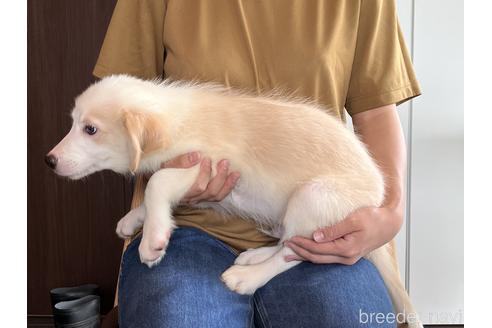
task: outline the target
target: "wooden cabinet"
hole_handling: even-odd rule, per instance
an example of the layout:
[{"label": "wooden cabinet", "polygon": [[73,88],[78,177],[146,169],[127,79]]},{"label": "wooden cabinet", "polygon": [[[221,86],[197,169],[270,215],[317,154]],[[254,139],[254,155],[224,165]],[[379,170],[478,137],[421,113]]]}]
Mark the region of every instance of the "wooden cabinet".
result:
[{"label": "wooden cabinet", "polygon": [[91,282],[101,285],[102,313],[107,312],[112,307],[119,266],[119,260],[123,244],[114,233],[117,220],[123,216],[129,207],[131,183],[110,172],[98,174],[85,181],[66,181],[54,175],[44,164],[44,155],[69,131],[71,124],[70,111],[76,95],[83,91],[93,79],[92,70],[116,1],[82,0],[46,0],[40,1],[30,0],[28,4],[28,146],[28,261],[27,302],[29,315],[46,315],[51,313],[49,290],[54,287],[75,285]]}]

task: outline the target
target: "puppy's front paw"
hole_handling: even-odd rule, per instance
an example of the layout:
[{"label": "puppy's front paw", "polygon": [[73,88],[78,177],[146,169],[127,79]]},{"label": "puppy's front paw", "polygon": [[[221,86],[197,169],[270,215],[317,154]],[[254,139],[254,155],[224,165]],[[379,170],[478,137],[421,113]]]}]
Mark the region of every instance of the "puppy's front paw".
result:
[{"label": "puppy's front paw", "polygon": [[116,229],[116,233],[120,238],[125,239],[129,238],[135,233],[137,229],[124,218],[122,218],[118,223]]},{"label": "puppy's front paw", "polygon": [[261,278],[255,270],[254,266],[233,265],[221,275],[221,279],[227,286],[231,290],[237,293],[244,295],[252,295],[255,291],[267,282],[261,280]]},{"label": "puppy's front paw", "polygon": [[165,251],[154,252],[147,254],[147,252],[142,252],[139,248],[140,257],[140,261],[148,267],[151,268],[158,265],[161,261],[165,254]]},{"label": "puppy's front paw", "polygon": [[158,236],[154,236],[150,238],[143,237],[139,246],[139,253],[141,262],[145,264],[150,268],[160,263],[165,253],[169,240],[170,232]]},{"label": "puppy's front paw", "polygon": [[142,205],[128,212],[118,223],[116,230],[117,235],[121,238],[124,239],[130,238],[132,236],[142,227],[144,220],[145,213],[145,209]]}]

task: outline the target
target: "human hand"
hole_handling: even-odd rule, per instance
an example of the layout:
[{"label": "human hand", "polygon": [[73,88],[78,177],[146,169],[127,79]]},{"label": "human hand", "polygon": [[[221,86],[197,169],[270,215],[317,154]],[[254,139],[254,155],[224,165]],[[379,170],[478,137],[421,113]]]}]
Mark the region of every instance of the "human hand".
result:
[{"label": "human hand", "polygon": [[200,171],[195,182],[179,203],[186,205],[188,204],[192,205],[202,201],[220,201],[226,197],[232,190],[241,176],[239,172],[233,172],[229,173],[229,161],[224,159],[218,162],[217,167],[217,172],[215,176],[211,178],[212,170],[210,158],[202,158],[200,152],[192,152],[184,154],[167,161],[161,165],[161,168],[189,168],[200,163]]},{"label": "human hand", "polygon": [[285,242],[285,245],[292,249],[296,255],[285,256],[286,261],[300,260],[304,260],[316,263],[339,263],[349,265],[355,264],[360,258],[366,255],[373,250],[378,248],[390,241],[396,234],[399,230],[402,224],[403,216],[400,210],[389,207],[365,207],[355,211],[342,221],[332,226],[319,229],[313,233],[313,239],[296,236]]}]

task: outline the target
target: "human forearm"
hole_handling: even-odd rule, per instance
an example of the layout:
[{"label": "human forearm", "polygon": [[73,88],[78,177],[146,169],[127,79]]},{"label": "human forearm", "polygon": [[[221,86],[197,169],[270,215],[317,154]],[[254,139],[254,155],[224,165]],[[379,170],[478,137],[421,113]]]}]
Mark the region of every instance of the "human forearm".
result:
[{"label": "human forearm", "polygon": [[356,132],[365,144],[382,171],[385,179],[386,189],[384,202],[382,206],[391,209],[395,212],[395,227],[398,231],[402,224],[405,195],[404,186],[404,180],[406,169],[406,148],[403,133],[398,115],[396,111],[396,106],[392,104],[360,113],[353,116],[353,124]]}]

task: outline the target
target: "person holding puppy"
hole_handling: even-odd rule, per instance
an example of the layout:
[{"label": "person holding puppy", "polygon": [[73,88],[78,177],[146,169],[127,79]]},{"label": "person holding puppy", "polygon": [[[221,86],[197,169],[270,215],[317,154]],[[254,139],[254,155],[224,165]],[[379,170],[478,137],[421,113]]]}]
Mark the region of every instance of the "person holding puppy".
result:
[{"label": "person holding puppy", "polygon": [[[354,127],[384,173],[386,181],[385,203],[379,208],[360,208],[339,224],[317,230],[311,238],[294,237],[286,243],[297,254],[288,260],[301,259],[306,261],[274,278],[251,297],[230,292],[219,278],[221,273],[233,263],[238,253],[246,249],[275,244],[276,240],[260,232],[252,222],[231,216],[227,217],[208,209],[198,209],[187,206],[202,201],[219,201],[228,195],[240,177],[239,172],[229,172],[227,158],[215,166],[197,150],[161,164],[165,168],[183,168],[200,165],[199,177],[174,214],[178,227],[173,234],[164,260],[151,270],[139,262],[138,235],[129,243],[122,260],[118,299],[120,327],[291,327],[298,326],[323,327],[356,327],[360,325],[360,313],[392,313],[392,305],[379,273],[363,256],[393,239],[403,223],[405,159],[405,143],[395,105],[421,94],[398,22],[394,0],[354,1],[332,0],[295,1],[291,0],[250,1],[208,0],[201,1],[141,0],[118,0],[94,72],[97,77],[124,73],[147,79],[162,78],[219,82],[225,85],[260,93],[280,89],[318,102],[329,108],[331,114],[344,121],[346,111],[351,115]],[[137,177],[133,206],[141,203],[146,177]],[[396,323],[389,321],[373,325],[391,327]]]}]

